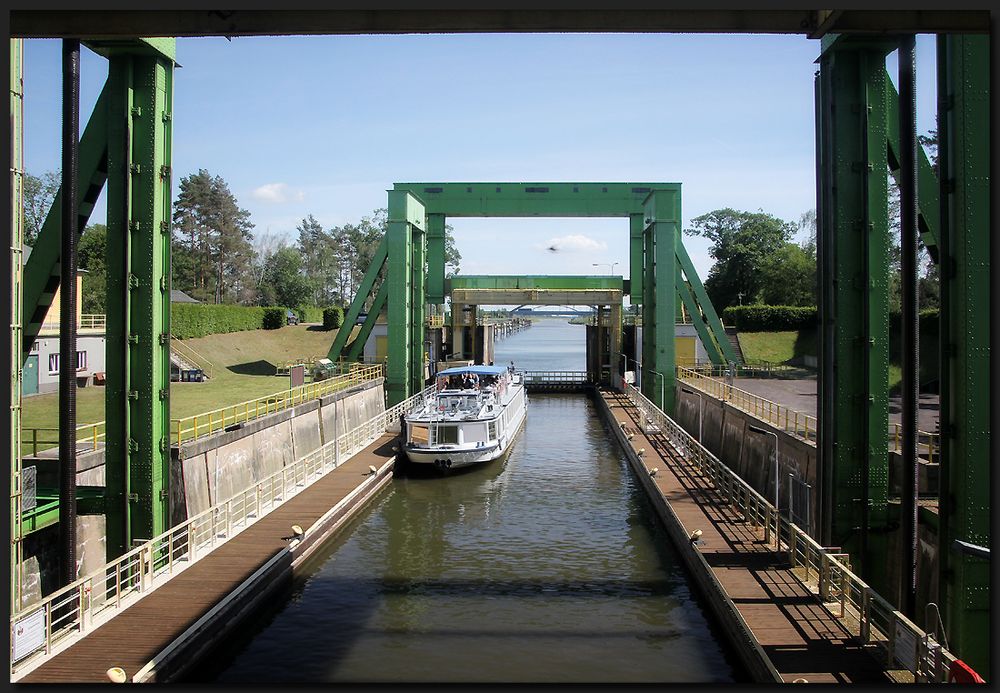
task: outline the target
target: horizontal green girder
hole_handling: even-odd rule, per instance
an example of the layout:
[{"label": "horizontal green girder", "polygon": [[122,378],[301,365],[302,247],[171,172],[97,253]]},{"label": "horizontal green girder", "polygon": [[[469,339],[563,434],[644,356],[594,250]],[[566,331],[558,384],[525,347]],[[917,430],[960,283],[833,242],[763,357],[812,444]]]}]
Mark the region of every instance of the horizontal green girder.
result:
[{"label": "horizontal green girder", "polygon": [[474,183],[395,183],[394,190],[407,190],[423,203],[427,214],[440,214],[450,217],[622,217],[643,213],[643,202],[652,190],[680,190],[680,183],[616,183],[486,182]]},{"label": "horizontal green girder", "polygon": [[[57,489],[38,489],[36,496],[36,508],[22,512],[22,534],[25,535],[59,523],[59,493]],[[104,486],[76,486],[77,515],[83,515],[104,514]]]},{"label": "horizontal green girder", "polygon": [[84,41],[84,45],[99,54],[107,58],[122,54],[135,55],[151,55],[176,62],[176,39],[172,37],[148,38],[95,38]]},{"label": "horizontal green girder", "polygon": [[594,276],[572,275],[567,276],[547,275],[462,275],[452,277],[446,280],[446,294],[456,289],[532,289],[547,290],[556,289],[560,290],[575,289],[623,289],[623,279],[619,276]]}]

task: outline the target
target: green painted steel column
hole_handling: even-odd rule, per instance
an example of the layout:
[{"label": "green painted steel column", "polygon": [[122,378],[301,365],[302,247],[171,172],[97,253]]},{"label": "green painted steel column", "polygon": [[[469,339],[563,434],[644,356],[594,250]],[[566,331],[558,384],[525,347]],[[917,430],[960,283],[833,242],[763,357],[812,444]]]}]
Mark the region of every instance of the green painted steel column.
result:
[{"label": "green painted steel column", "polygon": [[679,190],[653,190],[645,200],[644,254],[645,258],[643,320],[643,361],[645,393],[660,409],[669,414],[673,413],[675,397],[674,387],[675,379],[675,324],[674,320],[676,300],[676,245],[680,231],[680,194]]},{"label": "green painted steel column", "polygon": [[725,362],[694,300],[690,287],[678,273],[677,282],[677,291],[682,303],[692,318],[692,322],[711,362],[717,365],[724,365]]},{"label": "green painted steel column", "polygon": [[[363,310],[365,302],[371,294],[380,272],[386,261],[387,253],[387,239],[383,236],[373,255],[372,259],[360,283],[356,294],[346,312],[342,326],[338,330],[328,354],[328,358],[335,362],[340,361],[352,330]],[[371,330],[369,322],[373,325],[378,313],[373,305],[368,312],[363,331],[367,328],[366,339]],[[356,353],[353,348],[350,353]]]},{"label": "green painted steel column", "polygon": [[22,492],[21,427],[22,365],[24,361],[22,350],[22,296],[24,228],[23,197],[24,166],[23,157],[23,39],[10,39],[10,121],[11,221],[9,241],[10,295],[9,410],[9,444],[11,468],[10,487],[10,530],[11,534],[10,613],[15,614],[20,608],[22,580],[21,574],[23,533],[21,519]]},{"label": "green painted steel column", "polygon": [[418,199],[408,192],[392,190],[388,192],[387,268],[388,296],[388,363],[386,383],[387,406],[392,406],[404,400],[412,394],[413,375],[414,294],[413,287],[414,259],[413,244],[414,230],[421,233],[425,224],[425,211]]},{"label": "green painted steel column", "polygon": [[630,240],[629,268],[630,286],[630,304],[641,304],[643,297],[643,289],[644,285],[643,278],[645,269],[644,264],[644,214],[629,214]]},{"label": "green painted steel column", "polygon": [[107,355],[106,416],[107,552],[109,559],[122,554],[137,540],[146,540],[169,529],[170,432],[169,423],[170,244],[172,92],[173,60],[166,56],[139,50],[112,54],[109,69],[110,98],[108,109],[108,255],[106,351]]},{"label": "green painted steel column", "polygon": [[939,593],[950,648],[985,678],[990,681],[990,561],[957,551],[955,540],[990,548],[991,431],[990,348],[991,295],[990,260],[991,248],[990,201],[990,52],[989,37],[951,35],[938,37],[941,192],[940,254],[941,258],[941,392],[940,399],[941,471],[939,548]]},{"label": "green painted steel column", "polygon": [[427,303],[438,305],[444,304],[445,298],[444,282],[445,278],[445,233],[446,217],[442,214],[427,214],[427,224],[426,240],[427,266],[426,285]]},{"label": "green painted steel column", "polygon": [[411,308],[410,377],[410,394],[414,394],[422,390],[424,385],[424,361],[426,330],[426,288],[428,269],[425,262],[427,254],[427,235],[417,227],[411,227],[412,252],[411,263],[411,293],[410,302]]},{"label": "green painted steel column", "polygon": [[873,587],[882,594],[895,594],[886,572],[888,516],[888,233],[886,137],[886,85],[885,56],[893,44],[838,38],[830,49],[825,39],[820,69],[817,119],[819,183],[820,309],[819,449],[824,520],[823,544],[841,546]]}]

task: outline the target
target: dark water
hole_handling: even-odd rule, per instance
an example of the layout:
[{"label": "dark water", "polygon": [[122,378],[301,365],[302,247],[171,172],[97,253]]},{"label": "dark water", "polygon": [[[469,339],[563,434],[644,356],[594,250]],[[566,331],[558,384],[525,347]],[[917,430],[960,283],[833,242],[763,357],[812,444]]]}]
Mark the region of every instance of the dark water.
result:
[{"label": "dark water", "polygon": [[[287,596],[191,678],[224,682],[717,682],[744,678],[733,658],[723,647],[702,605],[622,457],[596,415],[594,404],[584,396],[532,395],[526,426],[507,460],[443,478],[399,478],[329,546]],[[577,346],[583,362],[583,327],[548,321],[497,343],[498,364],[514,360],[518,367],[576,369]],[[532,334],[544,345],[550,361],[531,355]],[[567,358],[561,362],[555,344],[562,338]]]}]

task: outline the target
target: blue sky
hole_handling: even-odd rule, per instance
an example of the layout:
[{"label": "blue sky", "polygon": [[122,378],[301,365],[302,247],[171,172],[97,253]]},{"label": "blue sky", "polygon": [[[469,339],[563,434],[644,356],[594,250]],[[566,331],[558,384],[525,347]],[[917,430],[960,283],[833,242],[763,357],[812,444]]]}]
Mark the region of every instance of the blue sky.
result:
[{"label": "blue sky", "polygon": [[[664,34],[443,35],[216,38],[178,39],[174,102],[174,194],[180,177],[204,168],[226,180],[242,207],[250,210],[256,232],[295,238],[295,226],[310,212],[326,227],[358,220],[386,203],[385,191],[398,181],[640,181],[681,183],[685,228],[693,217],[723,207],[767,212],[793,222],[815,206],[813,82],[820,42],[797,36]],[[603,274],[611,270],[628,277],[627,221],[613,219],[453,219],[464,274]],[[26,40],[25,45],[25,163],[35,175],[59,167],[60,43],[56,40]],[[918,132],[932,129],[935,105],[934,37],[918,36]],[[108,73],[105,59],[83,49],[80,111],[86,119]],[[685,235],[686,246],[703,280],[712,264],[705,240]],[[544,249],[556,239],[562,251],[554,255]],[[103,200],[91,220],[105,220]],[[886,65],[895,79],[895,59],[891,55]]]}]

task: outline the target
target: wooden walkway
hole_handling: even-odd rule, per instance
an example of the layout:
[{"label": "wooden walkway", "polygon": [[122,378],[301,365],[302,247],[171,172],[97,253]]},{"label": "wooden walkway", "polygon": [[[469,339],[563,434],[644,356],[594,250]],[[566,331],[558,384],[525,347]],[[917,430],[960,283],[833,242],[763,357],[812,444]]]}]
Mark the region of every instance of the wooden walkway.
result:
[{"label": "wooden walkway", "polygon": [[130,678],[214,606],[286,546],[292,523],[308,528],[368,477],[370,464],[379,468],[395,455],[393,444],[397,441],[396,434],[386,434],[321,479],[309,486],[158,588],[73,645],[42,664],[17,682],[48,683],[107,682],[106,671],[112,667],[122,667]]},{"label": "wooden walkway", "polygon": [[742,514],[726,503],[708,479],[702,477],[680,457],[662,434],[652,433],[648,436],[642,433],[640,414],[624,394],[602,391],[601,395],[618,423],[626,433],[635,435],[630,443],[635,451],[645,447],[645,454],[640,459],[647,470],[659,468],[652,480],[679,519],[688,535],[698,528],[703,532],[697,547],[754,636],[785,682],[804,679],[811,683],[892,682],[883,668],[791,572],[786,553],[778,552],[763,542],[762,534],[743,521]]}]

